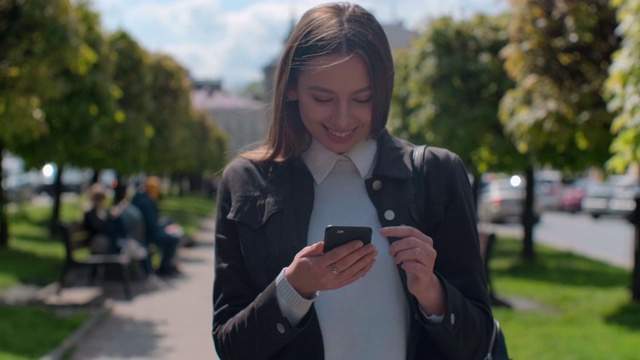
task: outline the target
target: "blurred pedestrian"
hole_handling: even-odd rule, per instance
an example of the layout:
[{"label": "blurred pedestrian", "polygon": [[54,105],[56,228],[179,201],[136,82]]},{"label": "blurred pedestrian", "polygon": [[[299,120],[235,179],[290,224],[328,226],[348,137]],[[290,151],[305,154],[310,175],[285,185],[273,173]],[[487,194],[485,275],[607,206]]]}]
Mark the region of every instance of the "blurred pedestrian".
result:
[{"label": "blurred pedestrian", "polygon": [[[156,271],[159,276],[175,275],[180,273],[177,266],[176,251],[182,235],[182,229],[179,225],[171,223],[160,223],[159,212],[157,203],[160,197],[160,178],[151,176],[146,179],[144,186],[144,191],[136,193],[130,202],[139,209],[144,220],[145,236],[145,242],[147,247],[151,244],[157,246],[162,253],[161,261]],[[151,260],[149,259],[148,267],[151,267]]]},{"label": "blurred pedestrian", "polygon": [[112,225],[108,210],[105,205],[107,196],[105,186],[99,183],[95,183],[90,187],[89,192],[90,207],[83,213],[83,223],[85,228],[89,234],[89,248],[92,253],[97,254],[111,253],[115,252],[115,247],[113,241]]}]

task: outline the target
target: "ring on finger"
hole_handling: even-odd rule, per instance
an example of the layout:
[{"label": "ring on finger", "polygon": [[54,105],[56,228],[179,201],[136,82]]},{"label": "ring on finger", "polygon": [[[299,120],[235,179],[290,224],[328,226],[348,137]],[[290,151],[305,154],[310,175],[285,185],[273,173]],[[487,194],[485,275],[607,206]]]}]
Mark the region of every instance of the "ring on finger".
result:
[{"label": "ring on finger", "polygon": [[335,263],[334,263],[332,264],[331,265],[331,271],[334,275],[338,275],[340,272],[341,271],[337,268]]}]

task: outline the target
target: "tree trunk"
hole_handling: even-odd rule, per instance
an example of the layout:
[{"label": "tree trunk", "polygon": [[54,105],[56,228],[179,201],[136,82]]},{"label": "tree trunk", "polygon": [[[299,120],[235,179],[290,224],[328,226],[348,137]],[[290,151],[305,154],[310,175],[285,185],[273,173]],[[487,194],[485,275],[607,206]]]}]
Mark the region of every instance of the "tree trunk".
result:
[{"label": "tree trunk", "polygon": [[635,226],[634,253],[634,264],[632,274],[632,299],[636,302],[640,302],[640,195],[635,198],[636,207],[634,211],[634,215],[633,222]]},{"label": "tree trunk", "polygon": [[533,237],[533,228],[536,221],[536,215],[534,212],[534,172],[532,167],[529,167],[526,171],[526,193],[522,218],[523,234],[524,232],[522,258],[526,261],[531,261],[535,260],[534,244]]},{"label": "tree trunk", "polygon": [[473,174],[472,192],[474,208],[476,209],[476,218],[477,216],[477,210],[479,194],[482,183],[481,179],[482,175],[475,172]]},{"label": "tree trunk", "polygon": [[[0,248],[8,248],[9,244],[9,234],[7,210],[6,206],[7,200],[5,196],[5,191],[0,182]],[[3,172],[2,163],[4,148],[4,143],[0,140],[0,174]]]},{"label": "tree trunk", "polygon": [[50,226],[50,233],[52,237],[56,235],[57,229],[57,225],[60,219],[61,197],[62,192],[63,188],[62,179],[62,174],[64,169],[64,165],[57,165],[57,171],[54,183],[53,190],[54,204],[53,202],[52,216]]},{"label": "tree trunk", "polygon": [[93,172],[91,180],[91,185],[95,184],[99,181],[99,177],[101,170],[102,169],[93,169]]}]

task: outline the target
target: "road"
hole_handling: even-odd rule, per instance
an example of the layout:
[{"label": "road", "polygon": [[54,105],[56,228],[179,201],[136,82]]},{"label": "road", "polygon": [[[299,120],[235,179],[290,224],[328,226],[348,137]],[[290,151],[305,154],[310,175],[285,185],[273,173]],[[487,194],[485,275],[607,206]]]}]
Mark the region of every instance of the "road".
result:
[{"label": "road", "polygon": [[[543,214],[540,222],[534,228],[534,238],[536,243],[548,245],[560,249],[567,250],[629,269],[633,268],[633,251],[634,227],[624,219],[611,217],[605,217],[594,219],[587,215],[581,214],[573,214],[558,212],[548,212]],[[522,227],[518,224],[492,224],[491,227],[498,235],[522,237]]]}]

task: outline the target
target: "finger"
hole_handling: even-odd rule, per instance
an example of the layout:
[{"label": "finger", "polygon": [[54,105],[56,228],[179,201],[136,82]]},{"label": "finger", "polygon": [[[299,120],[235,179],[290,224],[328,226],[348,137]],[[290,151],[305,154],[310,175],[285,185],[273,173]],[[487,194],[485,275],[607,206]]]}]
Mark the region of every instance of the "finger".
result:
[{"label": "finger", "polygon": [[422,250],[426,251],[433,248],[432,245],[419,239],[415,237],[408,237],[393,242],[389,248],[389,253],[395,257],[399,253],[403,251],[415,248],[424,249]]},{"label": "finger", "polygon": [[299,253],[302,256],[308,257],[311,256],[317,256],[322,255],[324,248],[324,243],[322,242],[317,242],[302,249]]},{"label": "finger", "polygon": [[352,283],[362,277],[366,275],[371,269],[375,263],[375,257],[369,256],[363,258],[353,265],[339,274],[341,278],[338,288],[345,286]]},{"label": "finger", "polygon": [[419,230],[407,225],[400,225],[398,226],[394,226],[384,227],[380,229],[380,233],[385,236],[390,237],[398,237],[419,236],[419,234],[423,234]]},{"label": "finger", "polygon": [[[372,263],[375,259],[377,255],[377,250],[372,246],[367,249],[358,249],[349,256],[335,263],[330,264],[329,268],[332,272],[334,266],[340,272],[335,276],[339,275],[341,280],[349,279],[350,278]],[[351,259],[348,259],[352,256],[358,254],[358,256]],[[373,248],[373,251],[369,250]]]},{"label": "finger", "polygon": [[402,238],[413,237],[431,245],[433,244],[432,238],[424,234],[419,230],[415,228],[404,225],[399,226],[394,226],[381,228],[380,231],[381,234],[386,237]]},{"label": "finger", "polygon": [[411,248],[399,252],[394,256],[394,260],[396,264],[401,264],[405,262],[411,261],[415,261],[427,264],[433,261],[430,256],[429,252],[419,248]]},{"label": "finger", "polygon": [[401,268],[407,272],[407,273],[411,273],[416,275],[419,277],[426,277],[429,272],[429,268],[423,264],[417,261],[407,261],[402,263]]},{"label": "finger", "polygon": [[376,247],[372,244],[367,244],[367,245],[357,249],[348,254],[333,263],[337,264],[339,269],[345,269],[350,267],[361,259],[367,256],[371,256],[376,257],[378,253]]},{"label": "finger", "polygon": [[[343,258],[349,254],[365,246],[361,240],[355,240],[335,248],[325,253],[324,252],[323,261],[324,266],[328,266],[333,263],[334,263]],[[324,248],[324,242],[323,244],[323,250]]]}]

